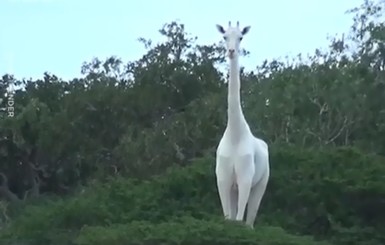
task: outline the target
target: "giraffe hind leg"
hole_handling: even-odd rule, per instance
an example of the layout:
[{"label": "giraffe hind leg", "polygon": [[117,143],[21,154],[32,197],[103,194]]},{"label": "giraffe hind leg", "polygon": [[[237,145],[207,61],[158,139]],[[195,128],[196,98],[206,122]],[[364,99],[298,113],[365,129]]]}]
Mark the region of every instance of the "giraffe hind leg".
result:
[{"label": "giraffe hind leg", "polygon": [[236,185],[231,188],[230,199],[231,197],[230,206],[231,204],[230,211],[230,219],[235,221],[237,213],[238,195],[238,190]]}]

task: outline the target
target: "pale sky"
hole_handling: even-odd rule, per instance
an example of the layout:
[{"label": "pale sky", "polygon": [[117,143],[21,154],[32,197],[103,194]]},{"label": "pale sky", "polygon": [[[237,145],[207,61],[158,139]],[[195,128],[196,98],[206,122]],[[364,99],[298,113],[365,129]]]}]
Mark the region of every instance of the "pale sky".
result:
[{"label": "pale sky", "polygon": [[162,41],[158,30],[166,23],[177,20],[184,24],[187,32],[198,37],[198,44],[212,44],[220,41],[222,37],[215,28],[216,23],[226,26],[230,19],[234,24],[238,19],[241,26],[251,25],[250,31],[242,42],[242,47],[251,52],[249,57],[242,58],[241,62],[248,70],[253,69],[264,60],[309,53],[313,53],[316,48],[326,48],[329,43],[326,36],[347,33],[352,23],[352,15],[345,14],[346,10],[360,5],[364,0],[279,0],[263,1],[239,0],[235,1],[223,0],[197,0],[191,1],[171,0],[10,0],[0,0],[0,75],[7,73],[13,74],[18,78],[41,78],[46,70],[64,79],[79,77],[82,63],[96,57],[103,59],[113,55],[122,58],[124,62],[136,60],[146,53],[143,45],[136,40],[141,36],[154,42]]}]

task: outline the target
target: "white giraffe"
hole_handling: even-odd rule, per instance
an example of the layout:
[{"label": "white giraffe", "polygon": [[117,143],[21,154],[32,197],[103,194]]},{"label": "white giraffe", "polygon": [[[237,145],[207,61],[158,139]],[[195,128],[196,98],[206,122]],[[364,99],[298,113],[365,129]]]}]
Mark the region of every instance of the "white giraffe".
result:
[{"label": "white giraffe", "polygon": [[243,113],[240,100],[240,80],[239,55],[240,43],[243,37],[249,31],[250,25],[240,30],[238,21],[236,27],[232,27],[230,22],[226,31],[221,25],[215,25],[221,34],[222,32],[226,45],[228,58],[230,63],[228,89],[228,104],[227,113],[228,115],[227,126],[217,148],[216,157],[216,173],[217,185],[225,219],[243,221],[245,210],[247,204],[247,211],[246,224],[252,228],[258,212],[261,201],[264,195],[270,174],[268,146],[263,140],[255,137],[252,133]]}]

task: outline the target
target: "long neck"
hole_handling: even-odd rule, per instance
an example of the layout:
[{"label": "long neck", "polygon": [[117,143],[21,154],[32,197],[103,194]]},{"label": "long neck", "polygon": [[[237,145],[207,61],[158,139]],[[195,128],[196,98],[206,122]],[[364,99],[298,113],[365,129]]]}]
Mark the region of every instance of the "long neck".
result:
[{"label": "long neck", "polygon": [[227,128],[236,135],[240,135],[240,134],[244,128],[244,121],[245,121],[241,106],[240,95],[240,83],[239,64],[238,57],[234,57],[233,59],[230,59],[230,70],[229,74],[228,93],[228,117]]}]

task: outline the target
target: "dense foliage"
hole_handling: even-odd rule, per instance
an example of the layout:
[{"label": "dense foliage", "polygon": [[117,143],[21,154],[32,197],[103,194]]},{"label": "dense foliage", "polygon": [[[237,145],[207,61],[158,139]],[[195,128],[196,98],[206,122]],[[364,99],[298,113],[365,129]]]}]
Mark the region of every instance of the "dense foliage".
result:
[{"label": "dense foliage", "polygon": [[[215,184],[214,167],[214,151],[226,124],[226,74],[219,69],[226,61],[222,44],[198,45],[179,22],[174,22],[164,25],[160,32],[168,40],[155,45],[143,38],[138,39],[147,47],[147,52],[141,59],[126,63],[114,56],[103,61],[96,59],[82,66],[83,77],[66,82],[48,72],[39,80],[20,80],[7,73],[0,80],[0,108],[5,108],[0,117],[0,240],[10,244],[101,244],[247,244],[270,245],[297,244],[345,244],[376,245],[385,243],[385,102],[385,25],[380,21],[384,16],[384,1],[373,2],[366,0],[361,6],[351,11],[355,16],[348,38],[331,40],[329,51],[317,51],[305,59],[300,54],[296,59],[267,61],[253,71],[241,71],[243,108],[247,119],[254,133],[269,143],[271,152],[271,178],[254,231],[235,223],[223,221]],[[14,111],[9,108],[13,101]]]}]

